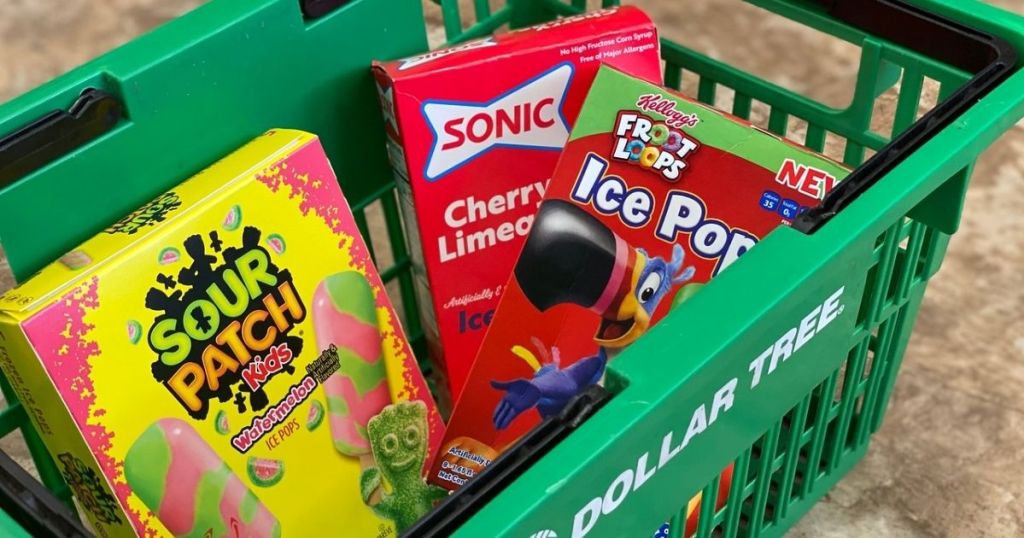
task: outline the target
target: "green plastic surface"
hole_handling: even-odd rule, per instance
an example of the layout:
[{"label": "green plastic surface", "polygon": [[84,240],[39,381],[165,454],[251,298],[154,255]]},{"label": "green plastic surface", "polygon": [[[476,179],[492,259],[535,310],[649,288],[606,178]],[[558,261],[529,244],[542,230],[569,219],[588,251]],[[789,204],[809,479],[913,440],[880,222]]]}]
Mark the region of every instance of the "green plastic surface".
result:
[{"label": "green plastic surface", "polygon": [[[456,536],[573,536],[574,517],[589,504],[602,512],[587,537],[649,536],[663,520],[674,519],[673,536],[680,536],[687,501],[702,488],[706,499],[717,496],[719,472],[732,462],[736,476],[724,509],[704,504],[697,536],[780,536],[865,454],[870,436],[880,425],[928,280],[939,268],[951,234],[956,231],[973,160],[1024,114],[1024,74],[1016,73],[811,236],[781,228],[682,305],[608,367],[612,400],[544,458],[538,461],[459,530]],[[365,208],[379,200],[388,228],[393,264],[382,268],[386,280],[399,282],[410,332],[420,339],[406,251],[383,144],[382,126],[368,68],[371,59],[404,56],[427,48],[420,0],[356,0],[317,22],[303,21],[296,0],[216,0],[0,108],[0,133],[10,132],[49,110],[67,107],[84,87],[97,86],[123,98],[130,116],[112,132],[0,191],[0,238],[21,280],[80,240],[270,127],[293,127],[320,133],[365,234]],[[770,107],[769,128],[819,151],[829,134],[845,141],[845,162],[855,166],[892,136],[870,130],[876,96],[901,80],[893,121],[897,133],[917,118],[925,78],[937,81],[945,98],[969,75],[841,24],[802,0],[749,0],[755,4],[859,46],[862,54],[853,100],[845,109],[833,109],[672,42],[663,42],[667,84],[679,88],[684,70],[700,76],[698,98],[710,103],[723,86],[736,91],[732,113],[748,119],[755,100]],[[441,0],[447,39],[453,43],[484,35],[504,25],[520,26],[583,10],[584,0],[510,0],[494,10],[488,1],[464,2]],[[753,387],[751,363],[839,289],[842,313]],[[1024,49],[1024,23],[1020,18],[972,0],[917,0],[913,3],[999,35]],[[67,500],[67,490],[4,382],[0,384],[12,405],[0,415],[0,434],[20,426],[25,431],[45,484]],[[709,413],[716,391],[736,379],[732,405],[680,450],[675,451],[701,404]],[[791,117],[807,121],[806,135],[797,137],[789,129]],[[0,518],[0,528],[15,533],[12,521]]]}]

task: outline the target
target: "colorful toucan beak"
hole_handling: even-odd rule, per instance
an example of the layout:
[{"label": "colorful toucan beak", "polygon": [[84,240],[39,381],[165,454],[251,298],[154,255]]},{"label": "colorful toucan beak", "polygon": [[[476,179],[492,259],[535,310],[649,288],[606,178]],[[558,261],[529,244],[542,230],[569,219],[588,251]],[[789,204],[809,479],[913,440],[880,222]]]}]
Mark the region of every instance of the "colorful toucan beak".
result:
[{"label": "colorful toucan beak", "polygon": [[596,218],[572,203],[559,200],[548,200],[541,205],[514,271],[515,277],[528,300],[539,310],[544,311],[558,304],[576,304],[601,316],[602,320],[594,339],[600,344],[620,348],[637,339],[649,327],[649,316],[636,299],[635,292],[641,270],[647,262],[644,256],[631,247]]},{"label": "colorful toucan beak", "polygon": [[595,341],[603,347],[616,348],[622,348],[632,343],[648,330],[650,323],[650,316],[637,299],[635,291],[639,284],[638,280],[643,268],[648,261],[643,254],[637,253],[628,275],[625,279],[621,288],[610,305],[604,310],[601,323],[595,336]]},{"label": "colorful toucan beak", "polygon": [[623,252],[631,250],[625,243],[594,217],[575,205],[561,200],[550,200],[542,203],[514,270],[515,278],[529,301],[539,310],[544,311],[558,304],[575,304],[603,315],[602,303],[608,303],[607,288],[614,282],[616,273],[621,273],[616,266],[625,263]]}]

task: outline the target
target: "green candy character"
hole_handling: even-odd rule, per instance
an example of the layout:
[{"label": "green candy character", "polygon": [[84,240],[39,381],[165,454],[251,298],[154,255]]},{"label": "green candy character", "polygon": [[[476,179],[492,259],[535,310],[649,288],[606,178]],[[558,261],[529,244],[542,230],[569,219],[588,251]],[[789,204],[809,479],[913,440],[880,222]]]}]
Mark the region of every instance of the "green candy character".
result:
[{"label": "green candy character", "polygon": [[393,521],[399,534],[413,524],[434,507],[435,503],[445,498],[448,492],[442,488],[427,484],[421,474],[427,454],[427,406],[420,401],[394,403],[386,407],[377,415],[369,420],[367,429],[372,453],[377,466],[365,469],[361,476],[360,484],[363,501],[368,503],[374,492],[385,482],[389,487],[382,489],[379,502],[370,506],[378,516]]}]

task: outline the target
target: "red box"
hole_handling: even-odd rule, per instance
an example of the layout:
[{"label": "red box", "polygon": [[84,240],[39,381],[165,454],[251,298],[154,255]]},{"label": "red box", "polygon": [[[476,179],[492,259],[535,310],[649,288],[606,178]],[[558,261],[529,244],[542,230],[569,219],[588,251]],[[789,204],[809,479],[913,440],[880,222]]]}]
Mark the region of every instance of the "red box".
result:
[{"label": "red box", "polygon": [[496,36],[400,61],[375,64],[374,71],[389,136],[388,150],[397,179],[410,244],[421,312],[434,364],[445,373],[451,398],[459,394],[560,153],[601,62],[647,80],[660,82],[661,68],[656,30],[650,18],[636,7],[623,7],[594,12]]},{"label": "red box", "polygon": [[[452,490],[469,480],[543,419],[557,416],[574,397],[603,380],[607,364],[665,316],[672,306],[687,299],[781,224],[788,223],[849,173],[843,166],[734,117],[618,71],[601,68],[561,157],[461,396],[449,420],[443,444],[427,479]],[[685,444],[697,430],[685,430],[673,442]],[[823,307],[819,330],[836,314]],[[685,358],[687,335],[679,334],[679,356]]]}]

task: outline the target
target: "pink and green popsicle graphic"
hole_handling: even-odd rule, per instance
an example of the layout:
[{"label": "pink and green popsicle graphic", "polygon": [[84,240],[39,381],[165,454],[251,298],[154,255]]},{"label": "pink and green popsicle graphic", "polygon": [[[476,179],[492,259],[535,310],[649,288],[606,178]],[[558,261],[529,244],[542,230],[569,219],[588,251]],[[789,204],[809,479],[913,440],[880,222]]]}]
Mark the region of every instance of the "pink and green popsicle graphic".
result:
[{"label": "pink and green popsicle graphic", "polygon": [[368,421],[391,403],[391,399],[382,347],[382,338],[376,315],[376,306],[372,288],[363,275],[353,270],[326,277],[317,287],[313,297],[313,319],[319,349],[327,349],[333,344],[337,349],[341,369],[324,382],[327,404],[328,417],[335,447],[341,454],[354,457],[367,456],[371,453],[367,430]]},{"label": "pink and green popsicle graphic", "polygon": [[180,419],[164,418],[155,422],[141,434],[128,451],[124,466],[127,482],[134,492],[156,515],[166,528],[176,537],[209,536],[242,536],[256,538],[280,538],[281,524],[189,424]]}]

